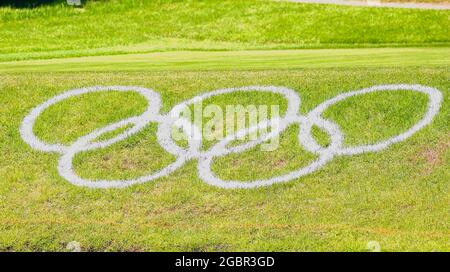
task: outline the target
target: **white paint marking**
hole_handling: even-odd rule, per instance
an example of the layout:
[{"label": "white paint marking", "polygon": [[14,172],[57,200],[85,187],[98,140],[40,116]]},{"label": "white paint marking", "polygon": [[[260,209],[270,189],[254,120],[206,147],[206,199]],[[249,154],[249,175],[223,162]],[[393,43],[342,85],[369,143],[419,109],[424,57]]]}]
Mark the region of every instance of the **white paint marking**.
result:
[{"label": "white paint marking", "polygon": [[397,2],[382,2],[378,0],[369,0],[365,1],[359,0],[283,0],[281,1],[302,3],[315,4],[327,4],[336,5],[357,6],[366,7],[389,8],[396,8],[419,9],[427,9],[442,10],[446,10],[450,9],[450,5],[446,3],[431,3]]},{"label": "white paint marking", "polygon": [[[434,88],[418,85],[396,84],[394,85],[379,85],[364,89],[341,94],[322,103],[305,116],[299,114],[300,98],[295,91],[284,87],[268,86],[252,86],[237,88],[222,89],[202,94],[177,105],[167,114],[160,114],[161,102],[160,95],[153,90],[139,87],[124,86],[91,87],[67,91],[50,99],[33,109],[24,119],[20,128],[20,132],[22,139],[33,148],[45,152],[55,152],[61,154],[58,164],[58,171],[61,176],[74,185],[95,188],[123,188],[134,184],[147,182],[168,175],[184,165],[188,160],[198,159],[198,176],[208,184],[223,188],[252,188],[287,182],[318,170],[335,156],[344,155],[352,155],[383,150],[391,145],[405,140],[430,123],[438,112],[443,98],[441,92]],[[322,119],[321,115],[327,108],[347,98],[374,92],[408,90],[423,93],[428,96],[428,104],[427,111],[422,119],[406,131],[394,137],[374,144],[351,147],[343,147],[344,136],[338,125],[329,120]],[[39,116],[49,107],[71,97],[89,93],[103,91],[132,91],[137,92],[146,98],[148,106],[145,112],[138,116],[130,117],[96,130],[84,136],[79,137],[75,142],[69,145],[47,143],[39,139],[33,132],[33,126]],[[236,92],[249,92],[249,91],[276,93],[282,95],[289,103],[284,117],[278,117],[263,121],[252,127],[244,129],[226,137],[205,151],[201,150],[202,139],[201,130],[188,120],[180,117],[181,112],[190,105],[211,97]],[[176,160],[164,168],[154,173],[136,178],[124,180],[90,180],[79,177],[73,169],[73,159],[78,153],[107,147],[115,143],[125,139],[140,131],[151,122],[158,123],[157,138],[159,144],[168,152],[176,156]],[[226,181],[219,178],[212,172],[211,165],[215,159],[233,153],[240,153],[279,135],[290,126],[297,124],[301,127],[298,135],[299,141],[306,150],[318,155],[318,159],[308,165],[292,172],[271,178],[244,182],[236,180]],[[271,131],[247,143],[231,147],[227,147],[232,141],[260,129],[271,127]],[[311,129],[314,125],[326,131],[330,137],[331,141],[330,145],[325,148],[319,145],[314,139],[311,133]],[[174,127],[181,128],[188,137],[188,148],[182,148],[173,141],[170,130]],[[94,141],[102,135],[128,125],[132,125],[129,129],[110,139],[102,141]]]}]

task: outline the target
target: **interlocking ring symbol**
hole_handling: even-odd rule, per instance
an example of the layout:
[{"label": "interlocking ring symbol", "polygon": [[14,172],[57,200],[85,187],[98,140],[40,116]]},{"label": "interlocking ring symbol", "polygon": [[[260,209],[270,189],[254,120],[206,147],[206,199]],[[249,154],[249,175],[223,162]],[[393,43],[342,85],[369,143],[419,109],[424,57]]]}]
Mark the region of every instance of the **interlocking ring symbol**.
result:
[{"label": "interlocking ring symbol", "polygon": [[[59,153],[58,172],[65,179],[74,185],[95,188],[121,188],[140,183],[144,183],[168,175],[182,166],[188,161],[194,159],[198,160],[198,175],[206,183],[223,188],[252,188],[287,182],[309,174],[319,169],[336,156],[361,154],[367,152],[376,152],[384,149],[395,143],[405,140],[430,123],[439,110],[443,98],[441,92],[435,88],[419,85],[396,84],[394,85],[380,85],[341,94],[322,103],[305,115],[299,114],[300,98],[294,90],[285,87],[267,86],[250,86],[238,88],[221,89],[202,94],[175,106],[166,114],[160,113],[161,105],[160,95],[155,90],[140,87],[126,86],[89,87],[80,89],[69,90],[50,99],[33,109],[24,119],[20,128],[20,133],[23,140],[36,150]],[[423,118],[403,133],[386,140],[374,144],[349,147],[343,145],[344,136],[337,124],[329,120],[324,119],[321,115],[328,107],[348,98],[374,92],[408,90],[426,94],[428,98],[427,110]],[[51,106],[71,97],[94,92],[108,92],[106,91],[136,92],[143,96],[149,103],[144,113],[111,124],[80,137],[70,145],[54,144],[47,143],[41,140],[33,133],[33,125],[41,113]],[[201,150],[202,140],[201,130],[190,121],[180,116],[182,111],[188,106],[214,96],[235,92],[272,92],[283,96],[288,101],[288,107],[284,116],[263,121],[254,126],[240,130],[233,134],[226,137],[205,151]],[[73,158],[80,152],[104,148],[123,140],[140,131],[147,125],[153,122],[158,123],[157,136],[158,143],[168,152],[175,156],[176,160],[157,172],[131,179],[123,180],[94,180],[84,179],[77,175],[73,169]],[[233,153],[239,153],[254,147],[280,134],[290,126],[298,123],[300,127],[298,137],[299,141],[307,151],[317,154],[318,158],[307,166],[282,175],[271,178],[251,181],[223,180],[216,176],[211,169],[211,165],[215,159]],[[239,137],[264,128],[272,128],[255,140],[231,147],[227,146]],[[326,147],[319,145],[312,136],[311,129],[314,125],[328,133],[331,143]],[[172,138],[171,130],[175,127],[181,129],[188,137],[188,146],[184,148],[179,146]],[[96,141],[100,136],[127,126],[132,126],[109,140]]]}]

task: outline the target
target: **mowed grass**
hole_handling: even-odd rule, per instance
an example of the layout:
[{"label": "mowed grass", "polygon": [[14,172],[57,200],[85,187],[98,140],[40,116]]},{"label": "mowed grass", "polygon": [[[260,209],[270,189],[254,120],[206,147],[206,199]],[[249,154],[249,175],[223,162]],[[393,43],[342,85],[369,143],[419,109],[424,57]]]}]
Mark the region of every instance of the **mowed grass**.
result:
[{"label": "mowed grass", "polygon": [[[69,72],[21,72],[0,74],[0,147],[2,158],[0,162],[0,250],[64,250],[69,241],[80,241],[83,250],[105,250],[194,251],[235,250],[366,251],[368,241],[379,241],[382,250],[448,251],[450,230],[447,207],[450,201],[449,140],[450,133],[449,66],[406,66],[402,67],[312,68],[307,69],[214,71],[195,70],[191,71]],[[168,176],[151,182],[122,189],[97,190],[73,186],[58,175],[56,168],[58,155],[35,151],[21,140],[18,129],[21,121],[32,108],[64,90],[91,85],[137,85],[153,88],[162,94],[163,112],[169,111],[173,105],[207,91],[225,87],[255,85],[279,85],[295,89],[302,98],[301,112],[306,113],[320,103],[340,93],[374,85],[390,83],[418,83],[440,89],[445,97],[441,109],[432,123],[412,137],[381,152],[334,159],[317,172],[285,184],[250,190],[226,190],[207,185],[198,178],[195,159]],[[345,145],[367,144],[396,135],[420,119],[426,108],[426,97],[418,93],[400,91],[391,93],[381,93],[352,98],[330,107],[324,115],[339,124],[346,136]],[[91,94],[73,98],[50,108],[38,119],[35,130],[38,136],[50,142],[68,143],[85,134],[108,123],[142,112],[146,102],[134,93],[113,93]],[[156,143],[156,124],[151,124],[141,133],[107,148],[76,155],[74,169],[84,178],[132,178],[161,168],[175,159]],[[316,156],[305,151],[296,139],[298,127],[293,126],[281,135],[279,149],[272,152],[262,152],[259,148],[215,160],[213,170],[222,178],[247,180],[278,175],[308,164]],[[231,102],[250,103],[255,94],[215,97],[207,102],[223,106]],[[268,105],[280,103],[283,112],[283,99],[269,95],[259,97],[253,102]],[[315,129],[315,135],[325,146],[329,139],[320,129]]]},{"label": "mowed grass", "polygon": [[421,66],[426,65],[427,67],[447,65],[450,61],[450,51],[448,47],[432,48],[377,48],[343,49],[290,50],[224,51],[213,52],[197,51],[158,52],[154,53],[82,57],[55,59],[0,62],[0,72],[7,73],[30,72],[51,72],[106,71],[175,71],[179,70],[189,71],[210,70],[214,71],[233,70],[249,70],[309,68],[334,68],[357,67],[388,67]]},{"label": "mowed grass", "polygon": [[6,7],[0,8],[0,61],[92,55],[104,55],[143,52],[181,50],[221,50],[272,49],[360,47],[449,46],[450,24],[448,10],[423,10],[355,7],[347,6],[307,4],[284,2],[251,0],[241,1],[218,0],[200,1],[172,1],[112,0],[110,1],[90,1],[82,8],[73,8],[63,4],[45,5],[32,9],[17,9]]},{"label": "mowed grass", "polygon": [[[79,241],[83,250],[118,251],[231,251],[235,250],[338,251],[366,251],[368,241],[378,241],[384,251],[450,251],[450,223],[448,211],[450,201],[449,140],[450,132],[449,89],[450,34],[449,11],[368,8],[266,1],[170,1],[112,0],[108,1],[90,1],[82,8],[72,8],[58,3],[30,9],[0,7],[0,251],[49,250],[64,250],[70,241]],[[250,190],[226,190],[207,185],[197,175],[196,160],[191,161],[167,177],[127,188],[102,190],[76,187],[59,176],[57,169],[58,155],[39,152],[30,148],[19,136],[19,124],[32,108],[65,90],[95,85],[129,85],[153,88],[161,94],[164,114],[181,101],[214,89],[252,85],[279,85],[295,89],[302,98],[300,111],[305,114],[323,101],[340,93],[374,85],[391,83],[418,83],[440,89],[444,96],[441,110],[432,123],[412,137],[381,152],[348,157],[337,157],[315,173],[284,184]],[[371,143],[394,136],[414,124],[424,113],[427,101],[425,95],[406,91],[378,93],[348,99],[329,108],[323,115],[341,126],[347,146]],[[142,112],[146,106],[145,99],[134,93],[111,92],[85,95],[69,99],[46,110],[35,125],[35,133],[47,142],[68,144],[95,129]],[[80,153],[74,159],[74,169],[81,177],[95,179],[131,178],[157,171],[174,161],[175,157],[164,151],[156,142],[157,124],[152,123],[139,133],[104,149]],[[298,126],[291,126],[280,136],[279,149],[263,153],[259,147],[215,160],[212,167],[215,173],[225,179],[249,180],[283,174],[307,165],[317,157],[306,151],[297,141]],[[218,96],[205,101],[223,107],[229,104],[279,105],[282,114],[287,104],[280,96],[249,93]],[[314,126],[314,137],[324,146],[329,144],[329,136]],[[106,140],[124,129],[100,136]],[[208,149],[216,141],[205,141],[203,148]]]}]

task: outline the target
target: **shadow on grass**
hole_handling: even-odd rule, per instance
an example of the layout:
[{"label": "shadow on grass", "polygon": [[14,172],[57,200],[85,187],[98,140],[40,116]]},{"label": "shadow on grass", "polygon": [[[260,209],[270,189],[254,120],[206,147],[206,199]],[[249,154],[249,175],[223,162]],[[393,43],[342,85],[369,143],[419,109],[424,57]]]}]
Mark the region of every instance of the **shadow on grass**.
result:
[{"label": "shadow on grass", "polygon": [[46,5],[51,5],[65,3],[68,1],[66,0],[0,0],[0,7],[24,8],[32,8],[41,6]]}]

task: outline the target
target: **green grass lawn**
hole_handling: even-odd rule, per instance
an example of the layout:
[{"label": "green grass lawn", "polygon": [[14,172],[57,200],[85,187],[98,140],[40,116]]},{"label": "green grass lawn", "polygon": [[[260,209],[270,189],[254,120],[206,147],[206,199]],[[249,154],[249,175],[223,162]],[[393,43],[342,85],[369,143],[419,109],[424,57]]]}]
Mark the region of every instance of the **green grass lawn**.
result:
[{"label": "green grass lawn", "polygon": [[[85,251],[226,251],[275,250],[298,251],[366,251],[368,242],[377,240],[383,251],[450,251],[450,225],[449,214],[450,192],[450,82],[449,11],[382,9],[313,5],[267,1],[125,1],[91,1],[82,9],[67,8],[58,4],[29,9],[0,8],[0,251],[65,250],[69,241],[78,241]],[[295,89],[301,97],[300,113],[306,113],[322,102],[341,93],[374,85],[399,83],[420,84],[437,88],[444,96],[440,111],[432,123],[407,140],[380,152],[335,158],[324,167],[312,174],[284,184],[249,190],[227,190],[208,185],[198,177],[195,159],[169,175],[150,182],[121,189],[91,189],[74,186],[59,176],[57,169],[58,155],[36,151],[28,146],[19,135],[19,125],[31,109],[65,90],[96,85],[127,85],[148,87],[159,91],[163,102],[162,112],[166,113],[177,103],[205,92],[221,88],[254,85],[278,85]],[[323,115],[341,126],[347,146],[373,143],[399,134],[420,119],[426,108],[426,97],[418,93],[399,91],[390,93],[376,93],[348,99],[329,108]],[[46,110],[37,121],[34,133],[48,142],[69,144],[79,137],[118,120],[144,112],[146,101],[134,92],[91,94],[71,98]],[[156,143],[156,124],[150,124],[144,131],[104,149],[79,153],[74,160],[74,169],[81,177],[95,179],[131,178],[161,169],[175,159]],[[212,168],[221,178],[249,180],[282,174],[310,163],[316,156],[304,150],[297,140],[298,126],[292,126],[281,135],[279,149],[264,153],[257,148],[216,160]],[[283,113],[287,104],[280,96],[247,94],[216,96],[206,101],[223,107],[228,104],[279,104]],[[314,129],[314,135],[324,146],[330,140],[320,129]]]},{"label": "green grass lawn", "polygon": [[418,66],[442,66],[450,63],[450,51],[447,47],[439,48],[380,48],[346,49],[291,50],[263,50],[241,51],[184,51],[118,55],[108,56],[80,57],[45,60],[36,60],[0,62],[0,72],[8,73],[27,72],[53,72],[70,71],[74,72],[81,71],[141,71],[188,70],[192,71],[203,70],[245,70],[280,69],[362,67],[387,67]]},{"label": "green grass lawn", "polygon": [[0,8],[0,61],[36,58],[45,58],[89,55],[176,50],[227,50],[260,49],[323,48],[349,47],[448,46],[450,42],[450,23],[448,10],[422,10],[371,8],[252,0],[240,1],[154,1],[132,0],[112,0],[110,1],[89,1],[84,8],[79,9],[58,5],[41,6],[34,9],[22,9]]},{"label": "green grass lawn", "polygon": [[[0,249],[5,250],[61,250],[71,240],[79,241],[85,250],[365,250],[368,241],[377,240],[384,250],[449,250],[449,223],[448,219],[449,183],[449,70],[445,67],[362,68],[315,68],[307,69],[224,71],[80,72],[74,73],[56,72],[18,73],[0,75],[0,100],[2,105],[0,117],[2,158],[0,162],[1,194]],[[225,87],[257,84],[286,86],[298,90],[303,100],[300,112],[306,112],[322,101],[342,92],[373,85],[399,82],[418,83],[439,88],[445,96],[441,111],[433,123],[408,140],[379,153],[337,158],[316,173],[285,184],[253,190],[224,190],[205,184],[198,178],[194,161],[168,176],[152,182],[123,189],[96,190],[76,187],[61,178],[56,171],[57,155],[43,153],[32,150],[19,137],[18,128],[21,121],[30,109],[54,95],[68,89],[82,86],[119,84],[151,87],[159,91],[164,102],[163,111],[167,111],[176,103],[205,91]],[[401,93],[371,95],[334,106],[325,114],[343,128],[348,145],[374,142],[397,134],[419,119],[427,102],[420,94]],[[71,99],[46,111],[36,125],[36,134],[50,142],[68,143],[94,129],[119,119],[141,112],[146,104],[137,94],[94,94]],[[155,141],[155,126],[151,125],[142,133],[103,150],[79,154],[75,160],[75,169],[82,176],[88,178],[128,178],[159,169],[174,159],[162,150]],[[282,135],[279,149],[273,152],[261,152],[257,149],[218,160],[213,167],[222,178],[261,178],[289,171],[307,163],[314,157],[298,146],[295,126]],[[255,99],[248,95],[237,98],[240,103],[250,103]],[[230,102],[226,96],[209,102],[219,104]],[[280,101],[263,97],[258,100],[269,104]]]}]

